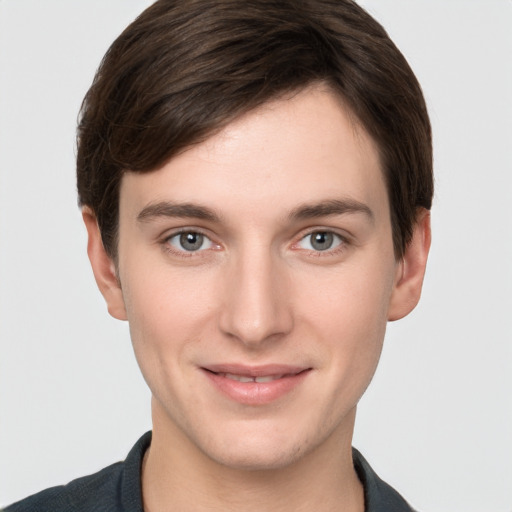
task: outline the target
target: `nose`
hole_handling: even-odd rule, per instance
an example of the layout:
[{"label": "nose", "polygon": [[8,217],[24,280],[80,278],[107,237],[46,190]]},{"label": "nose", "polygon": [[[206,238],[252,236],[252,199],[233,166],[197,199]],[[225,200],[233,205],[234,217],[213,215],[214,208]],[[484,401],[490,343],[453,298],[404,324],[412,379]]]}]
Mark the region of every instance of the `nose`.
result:
[{"label": "nose", "polygon": [[225,334],[238,340],[249,348],[256,349],[264,345],[268,341],[277,340],[290,332],[293,325],[293,318],[291,308],[291,300],[287,284],[286,269],[276,256],[272,256],[269,251],[260,249],[248,250],[231,264],[228,279],[224,282],[225,286],[223,291],[222,308],[220,315],[220,328]]}]

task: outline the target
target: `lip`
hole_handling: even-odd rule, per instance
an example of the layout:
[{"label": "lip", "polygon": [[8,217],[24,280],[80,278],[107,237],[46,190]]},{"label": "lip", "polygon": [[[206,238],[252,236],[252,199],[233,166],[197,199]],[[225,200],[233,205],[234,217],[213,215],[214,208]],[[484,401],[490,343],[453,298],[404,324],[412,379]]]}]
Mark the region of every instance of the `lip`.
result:
[{"label": "lip", "polygon": [[[310,372],[311,368],[276,364],[257,366],[250,366],[235,364],[216,364],[201,368],[204,374],[218,391],[232,400],[245,405],[263,405],[271,403],[285,396],[299,386]],[[253,379],[263,379],[264,381],[258,382]]]}]

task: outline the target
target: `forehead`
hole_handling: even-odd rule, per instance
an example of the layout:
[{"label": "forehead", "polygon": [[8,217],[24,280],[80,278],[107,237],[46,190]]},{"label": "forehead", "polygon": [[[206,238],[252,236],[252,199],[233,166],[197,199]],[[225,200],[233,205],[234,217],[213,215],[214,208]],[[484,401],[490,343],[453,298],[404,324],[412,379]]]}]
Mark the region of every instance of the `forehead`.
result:
[{"label": "forehead", "polygon": [[203,142],[190,147],[157,170],[144,174],[126,173],[121,184],[121,213],[128,208],[133,216],[148,204],[163,201],[193,202],[231,213],[251,211],[263,216],[265,211],[291,210],[299,203],[345,198],[365,203],[383,203],[384,210],[388,212],[387,197],[377,146],[336,94],[325,88],[313,87],[290,96],[272,101],[232,122],[218,133]]}]

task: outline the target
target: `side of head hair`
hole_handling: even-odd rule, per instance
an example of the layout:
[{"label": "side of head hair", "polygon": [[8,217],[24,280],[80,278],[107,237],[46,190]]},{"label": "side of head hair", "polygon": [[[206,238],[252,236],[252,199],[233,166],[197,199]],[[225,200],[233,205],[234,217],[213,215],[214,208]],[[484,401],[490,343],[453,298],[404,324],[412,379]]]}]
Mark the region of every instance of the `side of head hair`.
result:
[{"label": "side of head hair", "polygon": [[142,13],[114,42],[105,56],[82,105],[78,130],[77,175],[79,203],[90,207],[96,216],[105,248],[112,258],[116,258],[120,184],[124,171],[147,172],[157,169],[186,147],[204,140],[236,118],[270,100],[321,81],[338,94],[378,145],[390,200],[395,252],[399,259],[410,240],[418,207],[430,209],[433,191],[431,134],[428,116],[420,86],[405,59],[379,24],[352,0],[159,0]]}]

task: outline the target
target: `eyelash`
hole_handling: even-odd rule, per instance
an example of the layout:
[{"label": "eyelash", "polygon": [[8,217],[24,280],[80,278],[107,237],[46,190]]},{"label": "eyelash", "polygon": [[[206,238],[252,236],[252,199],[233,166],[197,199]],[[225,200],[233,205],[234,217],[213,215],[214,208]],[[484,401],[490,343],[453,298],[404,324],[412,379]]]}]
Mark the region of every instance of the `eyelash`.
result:
[{"label": "eyelash", "polygon": [[[298,241],[293,244],[291,248],[295,249],[307,251],[308,254],[316,258],[334,256],[338,255],[346,251],[350,243],[349,239],[333,230],[329,229],[320,229],[316,228],[308,231],[301,236]],[[328,235],[332,235],[334,238],[334,243],[338,242],[334,248],[328,248],[324,250],[306,249],[299,247],[299,244],[310,237],[317,234]]]},{"label": "eyelash", "polygon": [[[314,257],[326,257],[340,254],[346,250],[350,243],[347,237],[329,229],[320,229],[316,228],[302,234],[298,240],[291,245],[291,249],[304,251]],[[200,235],[214,247],[213,250],[219,250],[221,244],[217,244],[205,233],[198,229],[181,229],[164,237],[161,244],[166,253],[183,258],[187,258],[198,257],[199,254],[211,248],[188,251],[185,249],[175,249],[170,241],[185,234]],[[329,248],[324,250],[306,249],[299,247],[299,243],[316,234],[332,235],[339,243],[333,248]]]},{"label": "eyelash", "polygon": [[211,237],[205,233],[198,229],[182,229],[172,233],[167,236],[162,240],[161,244],[166,252],[178,257],[185,258],[197,257],[198,253],[204,252],[206,249],[201,249],[194,251],[187,251],[186,249],[178,250],[180,249],[175,249],[171,243],[171,240],[181,236],[185,234],[198,235],[202,236],[206,240],[213,246],[220,247],[219,245],[212,241]]}]

